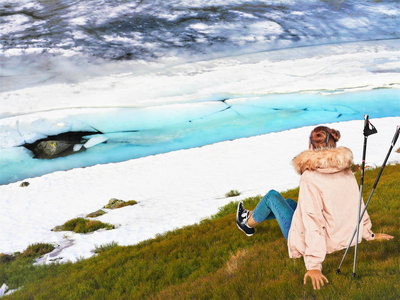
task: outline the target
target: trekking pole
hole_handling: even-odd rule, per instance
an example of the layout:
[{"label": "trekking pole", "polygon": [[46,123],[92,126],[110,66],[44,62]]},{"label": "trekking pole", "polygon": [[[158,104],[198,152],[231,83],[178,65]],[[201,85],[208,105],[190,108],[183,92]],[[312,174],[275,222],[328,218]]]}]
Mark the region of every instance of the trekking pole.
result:
[{"label": "trekking pole", "polygon": [[364,116],[364,128],[363,132],[364,136],[364,142],[362,158],[361,176],[360,181],[359,207],[357,216],[358,218],[356,233],[356,240],[354,256],[353,274],[351,275],[354,277],[356,276],[355,271],[356,267],[356,263],[359,235],[359,227],[361,219],[360,214],[361,214],[362,196],[363,187],[364,179],[365,161],[366,155],[367,140],[368,136],[377,133],[377,131],[375,127],[369,122],[369,118],[368,114]]},{"label": "trekking pole", "polygon": [[[357,215],[358,221],[356,229],[357,237],[358,242],[359,228],[361,208],[362,196],[364,178],[365,162],[366,153],[367,141],[368,136],[373,134],[377,132],[376,128],[369,122],[369,118],[368,114],[364,116],[364,127],[363,131],[364,139],[363,147],[362,160],[361,174],[360,183],[360,197],[359,202],[358,217]],[[346,252],[339,267],[336,273],[340,273],[340,269],[348,250],[350,246],[350,245],[346,248]],[[354,238],[354,234],[351,240],[351,242]],[[371,130],[369,126],[370,125],[372,126]],[[353,268],[353,275],[354,273],[354,266]],[[356,250],[357,248],[357,242],[356,244]],[[355,253],[355,258],[356,256],[356,251]]]},{"label": "trekking pole", "polygon": [[[363,217],[365,213],[375,189],[377,185],[381,175],[389,157],[392,150],[396,143],[400,133],[400,127],[398,126],[397,126],[395,134],[392,141],[391,146],[382,165],[381,169],[375,182],[372,190],[369,196],[368,200],[360,217],[360,222]],[[340,269],[346,256],[349,249],[354,238],[355,237],[357,228],[356,228],[354,232],[340,264],[339,267],[336,272],[338,274],[340,273]]]}]

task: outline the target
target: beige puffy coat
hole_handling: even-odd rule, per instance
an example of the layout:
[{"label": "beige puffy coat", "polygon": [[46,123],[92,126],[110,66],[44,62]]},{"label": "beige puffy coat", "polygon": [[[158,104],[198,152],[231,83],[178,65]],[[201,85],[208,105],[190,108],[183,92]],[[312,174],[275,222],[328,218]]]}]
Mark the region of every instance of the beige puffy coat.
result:
[{"label": "beige puffy coat", "polygon": [[[357,181],[349,168],[353,159],[353,155],[350,149],[342,147],[328,149],[308,150],[303,152],[293,159],[295,170],[301,175],[298,205],[294,213],[288,239],[289,256],[295,258],[303,256],[307,270],[322,269],[322,263],[327,253],[331,253],[347,247],[356,227],[359,207],[359,189]],[[360,224],[359,242],[363,239],[369,240],[373,239],[372,224],[366,211]],[[353,238],[353,246],[357,238]],[[362,210],[365,204],[362,203]]]}]

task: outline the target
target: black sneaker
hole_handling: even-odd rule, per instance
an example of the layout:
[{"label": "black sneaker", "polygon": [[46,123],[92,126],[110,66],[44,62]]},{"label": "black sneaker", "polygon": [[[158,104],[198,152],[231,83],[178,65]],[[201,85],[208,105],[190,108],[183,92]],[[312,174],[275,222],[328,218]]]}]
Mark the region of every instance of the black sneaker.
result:
[{"label": "black sneaker", "polygon": [[244,209],[242,200],[240,201],[238,205],[236,219],[236,223],[239,229],[244,232],[247,236],[250,236],[254,234],[255,233],[255,229],[254,228],[247,225],[247,223],[249,216],[249,211],[245,209]]}]

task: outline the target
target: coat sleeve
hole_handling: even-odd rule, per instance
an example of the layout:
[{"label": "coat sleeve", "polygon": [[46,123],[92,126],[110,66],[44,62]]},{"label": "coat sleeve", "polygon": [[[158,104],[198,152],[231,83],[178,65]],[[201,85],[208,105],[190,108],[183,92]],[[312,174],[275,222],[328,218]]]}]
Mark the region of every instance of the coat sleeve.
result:
[{"label": "coat sleeve", "polygon": [[300,180],[299,202],[302,212],[302,219],[305,230],[304,234],[306,247],[304,255],[305,266],[307,270],[313,270],[315,269],[322,270],[322,262],[324,261],[326,254],[326,243],[324,221],[322,211],[323,206],[320,192],[316,186],[306,180]]}]

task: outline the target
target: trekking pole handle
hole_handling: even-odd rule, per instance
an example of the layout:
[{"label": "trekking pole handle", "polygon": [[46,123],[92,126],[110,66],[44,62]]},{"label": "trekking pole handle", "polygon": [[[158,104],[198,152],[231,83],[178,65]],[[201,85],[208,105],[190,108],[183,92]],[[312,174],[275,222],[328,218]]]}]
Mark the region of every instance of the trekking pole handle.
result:
[{"label": "trekking pole handle", "polygon": [[396,143],[400,133],[400,125],[398,125],[396,129],[396,131],[392,141],[392,146],[394,147]]},{"label": "trekking pole handle", "polygon": [[370,135],[377,133],[377,131],[373,124],[369,122],[369,115],[367,114],[365,115],[364,116],[364,129],[363,131],[364,137],[368,137]]},{"label": "trekking pole handle", "polygon": [[364,118],[364,131],[363,129],[364,136],[368,136],[366,134],[366,130],[368,127],[369,119],[369,115],[367,114],[363,116]]}]

